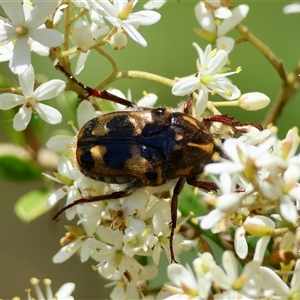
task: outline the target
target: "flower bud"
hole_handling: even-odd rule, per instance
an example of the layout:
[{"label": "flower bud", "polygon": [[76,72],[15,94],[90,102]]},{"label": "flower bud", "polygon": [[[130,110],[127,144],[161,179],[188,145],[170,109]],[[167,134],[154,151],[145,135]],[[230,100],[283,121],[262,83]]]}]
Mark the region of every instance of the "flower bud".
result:
[{"label": "flower bud", "polygon": [[127,35],[122,32],[118,32],[114,34],[113,35],[111,38],[110,43],[113,49],[116,50],[122,50],[127,44]]},{"label": "flower bud", "polygon": [[265,94],[257,92],[251,92],[253,93],[248,93],[241,95],[241,96],[238,100],[239,106],[243,109],[251,111],[259,110],[265,108],[270,102],[270,100]]},{"label": "flower bud", "polygon": [[266,217],[262,216],[256,216],[251,218],[247,218],[243,225],[246,231],[252,235],[261,236],[269,236],[273,234],[273,231],[275,227],[275,223],[270,219]]},{"label": "flower bud", "polygon": [[89,50],[95,43],[92,33],[89,26],[87,25],[81,25],[83,26],[78,26],[78,27],[74,29],[74,31],[72,35],[72,40],[75,45],[83,51],[85,52]]}]

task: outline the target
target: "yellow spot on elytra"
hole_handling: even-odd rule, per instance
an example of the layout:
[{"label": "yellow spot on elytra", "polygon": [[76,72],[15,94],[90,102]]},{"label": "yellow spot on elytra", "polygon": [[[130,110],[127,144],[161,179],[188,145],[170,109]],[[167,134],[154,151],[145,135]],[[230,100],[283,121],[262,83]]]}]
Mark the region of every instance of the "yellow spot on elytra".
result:
[{"label": "yellow spot on elytra", "polygon": [[204,144],[188,143],[186,144],[191,147],[195,147],[200,149],[207,153],[211,153],[213,152],[214,144],[212,143]]},{"label": "yellow spot on elytra", "polygon": [[198,122],[196,121],[197,120],[188,116],[183,116],[183,119],[188,122],[190,123],[198,129],[200,129]]},{"label": "yellow spot on elytra", "polygon": [[175,136],[175,141],[179,141],[183,139],[183,135],[177,134]]},{"label": "yellow spot on elytra", "polygon": [[187,168],[178,169],[175,173],[175,174],[177,177],[182,176],[186,176],[190,175],[190,170],[191,172],[192,167],[185,167]]}]

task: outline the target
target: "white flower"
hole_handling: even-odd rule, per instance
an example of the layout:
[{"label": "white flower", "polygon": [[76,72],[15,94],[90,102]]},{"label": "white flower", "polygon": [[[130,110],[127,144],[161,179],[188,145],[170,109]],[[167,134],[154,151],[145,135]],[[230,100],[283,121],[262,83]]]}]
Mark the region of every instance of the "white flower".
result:
[{"label": "white flower", "polygon": [[232,252],[227,250],[223,253],[222,260],[222,264],[223,268],[217,265],[211,268],[212,277],[213,281],[217,283],[222,289],[226,290],[230,290],[242,292],[247,293],[248,291],[247,284],[258,271],[260,263],[256,261],[251,261],[244,266],[242,273],[239,277],[238,272],[238,267],[237,260]]},{"label": "white flower", "polygon": [[171,292],[172,296],[165,298],[170,300],[173,299],[207,299],[211,288],[212,283],[212,279],[211,270],[216,264],[213,257],[210,253],[205,253],[196,258],[193,262],[193,267],[195,275],[189,266],[185,267],[179,264],[169,264],[167,271],[169,279],[174,283],[175,287],[168,284],[164,287]]},{"label": "white flower", "polygon": [[232,11],[227,7],[222,5],[230,5],[227,3],[223,3],[223,1],[219,0],[205,0],[205,3],[210,10],[212,10],[215,17],[221,19],[226,19],[232,16]]},{"label": "white flower", "polygon": [[276,141],[276,136],[270,136],[262,143],[257,146],[247,145],[243,142],[238,139],[230,138],[225,141],[222,148],[230,160],[225,160],[217,163],[209,164],[205,166],[205,170],[209,173],[216,174],[220,174],[224,172],[228,172],[232,174],[240,172],[243,172],[245,176],[248,180],[258,176],[256,171],[263,165],[268,162],[273,162],[273,156],[267,151],[273,146]]},{"label": "white flower", "polygon": [[128,228],[137,232],[141,232],[144,231],[146,225],[143,221],[139,219],[139,215],[146,209],[146,205],[149,197],[147,193],[142,189],[140,189],[128,197],[126,197],[121,203],[120,199],[113,199],[109,201],[106,207],[106,211],[110,216],[112,220],[112,228],[114,229],[118,228],[122,228],[122,224]]},{"label": "white flower", "polygon": [[[195,14],[198,21],[202,28],[195,30],[197,34],[205,39],[209,42],[215,44],[218,49],[222,49],[229,52],[234,48],[235,42],[233,38],[225,36],[226,33],[232,29],[246,17],[250,8],[246,5],[240,5],[236,7],[232,10],[231,15],[220,23],[215,21],[212,12],[206,8],[205,2],[201,1],[196,5],[195,10]],[[217,14],[224,13],[225,8],[220,7],[218,12],[216,11]],[[226,9],[226,13],[228,14],[228,9]]]},{"label": "white flower", "polygon": [[[223,172],[220,176],[220,180],[214,179],[221,191],[221,195],[220,196],[202,192],[203,196],[203,200],[207,202],[208,204],[212,205],[216,208],[211,211],[206,215],[199,218],[201,228],[205,230],[210,229],[217,226],[221,228],[214,228],[214,231],[224,231],[227,227],[224,227],[224,222],[220,222],[225,220],[226,216],[236,211],[240,206],[243,199],[243,193],[239,193],[235,192],[235,187],[236,183],[234,178],[230,176],[228,172]],[[220,225],[217,224],[220,223]]]},{"label": "white flower", "polygon": [[119,230],[114,230],[108,227],[105,227],[100,225],[97,229],[96,233],[101,238],[101,242],[93,238],[88,239],[86,243],[90,248],[93,251],[92,256],[98,263],[97,267],[102,276],[109,278],[114,275],[117,270],[122,274],[124,274],[123,278],[128,282],[133,283],[137,283],[139,278],[140,274],[145,273],[144,267],[138,263],[134,257],[130,257],[125,254],[122,250],[123,246],[123,233]]},{"label": "white flower", "polygon": [[287,5],[283,8],[283,12],[286,14],[293,13],[299,13],[300,11],[300,3],[294,3],[292,4]]},{"label": "white flower", "polygon": [[124,252],[127,256],[132,257],[136,254],[140,254],[142,255],[150,252],[152,247],[157,243],[158,238],[150,234],[150,230],[149,228],[142,231],[136,229],[136,228],[132,230],[128,228],[125,230],[125,234],[123,238],[124,244],[123,250]]},{"label": "white flower", "polygon": [[[35,299],[40,300],[51,300],[55,299],[60,300],[72,300],[75,298],[70,294],[74,291],[75,287],[75,284],[70,282],[63,285],[60,288],[53,296],[53,293],[51,287],[51,283],[52,283],[50,279],[44,279],[43,283],[45,284],[46,298],[43,294],[39,285],[39,280],[36,278],[31,278],[30,282],[33,286],[35,291]],[[30,289],[27,289],[28,293],[28,299],[33,299],[32,295],[31,297]]]},{"label": "white flower", "polygon": [[[158,270],[154,265],[147,265],[143,268],[145,269],[145,274],[140,274],[138,283],[128,283],[128,280],[124,280],[124,274],[122,274],[118,270],[108,279],[114,281],[110,284],[105,287],[114,286],[114,287],[110,295],[110,299],[126,300],[131,299],[141,299],[141,294],[145,285],[146,281],[150,280],[157,276]],[[147,299],[152,300],[153,298],[146,297],[142,297],[142,299]]]},{"label": "white flower", "polygon": [[136,4],[137,0],[133,1],[123,0],[116,0],[112,3],[108,0],[103,0],[99,1],[95,1],[91,2],[95,9],[99,13],[106,19],[114,26],[118,28],[122,28],[133,40],[145,47],[147,46],[147,42],[138,31],[137,28],[140,26],[147,26],[152,25],[159,21],[161,17],[159,13],[152,11],[141,11],[133,13],[132,14],[132,10]]},{"label": "white flower", "polygon": [[196,76],[184,78],[175,84],[172,89],[172,93],[177,96],[182,96],[187,95],[197,90],[199,94],[195,105],[196,115],[201,115],[204,111],[206,107],[208,99],[208,93],[214,94],[218,94],[228,100],[232,100],[238,98],[240,95],[240,90],[225,77],[236,73],[238,72],[218,73],[227,62],[228,60],[228,55],[226,51],[222,50],[217,51],[216,49],[212,51],[210,45],[206,46],[205,52],[195,43],[192,44],[196,48],[199,57],[200,69]]},{"label": "white flower", "polygon": [[15,116],[13,122],[13,126],[15,130],[20,131],[24,130],[28,126],[33,112],[38,113],[41,118],[46,122],[50,124],[57,124],[61,122],[62,116],[59,111],[47,105],[40,103],[42,101],[56,97],[64,91],[66,85],[64,81],[60,80],[53,80],[43,83],[35,90],[33,90],[35,81],[34,71],[31,65],[27,70],[18,76],[21,88],[24,96],[8,93],[0,95],[0,109],[7,110],[19,105],[23,105]]},{"label": "white flower", "polygon": [[53,263],[61,263],[65,261],[75,254],[79,249],[80,251],[80,256],[81,262],[85,262],[89,257],[91,253],[90,249],[89,248],[86,244],[87,239],[88,237],[85,231],[77,227],[69,226],[65,227],[70,231],[66,233],[66,235],[60,241],[60,242],[63,246],[55,255],[52,260],[53,260]]},{"label": "white flower", "polygon": [[44,23],[48,16],[55,12],[57,1],[34,1],[34,7],[32,10],[28,10],[26,0],[22,5],[22,1],[1,1],[2,6],[9,19],[10,20],[2,18],[5,23],[0,22],[0,40],[3,45],[10,42],[16,40],[11,60],[9,66],[13,73],[20,74],[24,72],[31,64],[31,60],[30,51],[31,51],[29,42],[30,38],[40,43],[45,46],[50,47],[60,46],[64,40],[63,34],[59,33],[57,30],[45,28]]},{"label": "white flower", "polygon": [[[79,170],[74,167],[69,159],[62,155],[59,159],[57,170],[58,168],[58,173],[55,174],[55,177],[45,174],[44,175],[49,178],[55,181],[64,185],[49,196],[47,206],[49,208],[53,207],[60,199],[67,195],[67,205],[73,202],[81,197],[78,190],[83,191],[87,188],[91,186],[93,181],[85,177]],[[77,211],[77,206],[67,209],[66,213],[67,219],[70,220],[74,218]]]}]

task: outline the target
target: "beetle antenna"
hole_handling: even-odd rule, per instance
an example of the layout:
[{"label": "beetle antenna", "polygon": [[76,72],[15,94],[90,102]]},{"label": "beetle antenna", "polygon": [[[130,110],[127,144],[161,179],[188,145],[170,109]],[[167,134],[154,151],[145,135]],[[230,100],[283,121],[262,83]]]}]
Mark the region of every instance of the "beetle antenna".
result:
[{"label": "beetle antenna", "polygon": [[56,64],[55,68],[59,70],[67,77],[73,82],[79,86],[86,91],[88,95],[87,97],[93,96],[99,98],[123,105],[128,107],[135,108],[137,107],[137,105],[126,99],[117,96],[105,90],[98,90],[83,84],[78,80],[71,74],[61,65],[59,63],[57,64]]}]

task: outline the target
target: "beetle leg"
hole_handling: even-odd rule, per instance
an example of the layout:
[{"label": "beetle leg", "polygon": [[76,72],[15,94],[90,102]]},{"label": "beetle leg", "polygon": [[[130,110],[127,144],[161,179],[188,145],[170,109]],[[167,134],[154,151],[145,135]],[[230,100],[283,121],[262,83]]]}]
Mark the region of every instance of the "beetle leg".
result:
[{"label": "beetle leg", "polygon": [[218,189],[218,187],[215,183],[211,182],[198,181],[195,179],[187,177],[187,183],[192,186],[207,190],[207,191],[216,190]]},{"label": "beetle leg", "polygon": [[99,98],[101,98],[107,100],[129,107],[133,108],[137,108],[136,104],[123,98],[117,96],[104,90],[98,90],[88,86],[84,85],[79,81],[72,75],[62,66],[58,63],[55,67],[63,73],[67,77],[76,84],[86,91],[88,95],[86,98],[93,96]]},{"label": "beetle leg", "polygon": [[96,202],[106,200],[114,199],[118,199],[129,196],[132,192],[129,192],[125,190],[124,191],[114,192],[108,195],[104,195],[87,197],[88,198],[83,197],[77,200],[64,207],[59,211],[56,213],[52,219],[54,221],[59,221],[58,217],[62,214],[61,213],[74,206],[79,204],[86,203]]},{"label": "beetle leg", "polygon": [[247,122],[242,123],[244,122],[235,121],[233,117],[229,117],[228,115],[212,115],[214,116],[204,117],[202,121],[202,122],[210,127],[213,122],[218,122],[231,127],[236,132],[245,133],[243,129],[238,129],[235,127],[240,127],[250,125],[254,127],[255,127],[261,131],[263,130],[262,126],[258,124]]},{"label": "beetle leg", "polygon": [[171,201],[171,230],[169,243],[170,249],[171,262],[176,262],[174,255],[173,244],[173,239],[174,233],[177,223],[177,213],[178,201],[178,197],[183,187],[185,182],[185,178],[183,177],[181,177],[177,182],[173,191],[173,195]]},{"label": "beetle leg", "polygon": [[189,115],[190,109],[192,105],[193,98],[193,94],[192,92],[189,96],[189,98],[184,102],[184,106],[183,111],[185,114]]}]

